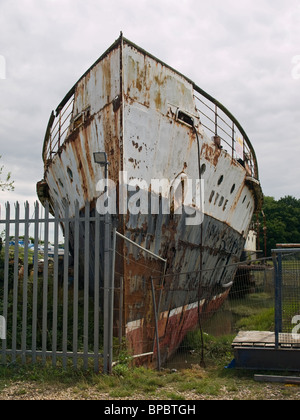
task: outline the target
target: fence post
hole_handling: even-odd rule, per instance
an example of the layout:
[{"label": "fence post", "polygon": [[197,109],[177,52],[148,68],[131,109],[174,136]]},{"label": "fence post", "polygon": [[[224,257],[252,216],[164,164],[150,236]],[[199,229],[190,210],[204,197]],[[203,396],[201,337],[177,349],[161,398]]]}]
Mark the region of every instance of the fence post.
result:
[{"label": "fence post", "polygon": [[15,235],[14,258],[14,269],[13,292],[13,311],[12,334],[12,363],[16,362],[17,338],[17,325],[18,319],[17,321],[18,299],[18,284],[19,286],[18,277],[18,272],[19,250],[19,236],[20,222],[19,203],[17,202],[15,206]]},{"label": "fence post", "polygon": [[58,266],[59,262],[58,252],[59,236],[59,226],[60,222],[58,202],[55,202],[54,213],[55,213],[54,234],[54,255],[53,278],[53,289],[52,306],[53,310],[52,311],[52,364],[55,368],[57,361],[57,337],[58,315],[58,280],[59,270]]},{"label": "fence post", "polygon": [[84,369],[88,369],[88,351],[89,333],[88,329],[89,309],[89,264],[90,242],[90,204],[87,200],[85,204],[84,225],[84,236],[85,234],[84,243],[84,303],[83,318],[84,324],[84,337],[83,341],[84,365]]},{"label": "fence post", "polygon": [[104,288],[103,319],[104,324],[103,327],[104,332],[103,337],[103,370],[104,374],[109,373],[109,332],[109,324],[110,326],[109,317],[109,307],[110,301],[109,297],[110,277],[110,243],[111,241],[110,216],[107,212],[105,215],[104,240]]},{"label": "fence post", "polygon": [[[5,239],[5,257],[4,262],[5,260],[4,269],[4,280],[3,303],[3,315],[7,323],[8,307],[8,297],[9,275],[9,248],[10,226],[10,206],[9,202],[7,202],[6,207],[6,216]],[[2,345],[2,363],[6,363],[7,340],[3,340]]]},{"label": "fence post", "polygon": [[152,297],[153,299],[153,307],[155,322],[155,330],[157,349],[157,368],[159,372],[161,369],[160,347],[159,340],[158,321],[158,317],[156,303],[155,294],[155,290],[153,280],[151,276]]},{"label": "fence post", "polygon": [[94,254],[95,258],[94,273],[94,372],[99,374],[99,324],[100,302],[100,214],[95,210],[95,241]]},{"label": "fence post", "polygon": [[27,328],[28,296],[28,253],[29,231],[29,204],[30,203],[26,202],[25,207],[25,225],[24,248],[24,268],[23,291],[23,299],[22,322],[22,336],[21,343],[22,359],[22,363],[25,364],[26,362],[26,352],[27,346],[26,342],[27,338]]},{"label": "fence post", "polygon": [[37,355],[36,353],[37,349],[37,311],[38,289],[38,257],[39,235],[39,206],[38,202],[35,203],[34,220],[34,236],[35,240],[34,245],[34,274],[33,281],[32,304],[32,341],[31,339],[32,345],[32,363],[36,363],[36,359]]},{"label": "fence post", "polygon": [[123,277],[120,277],[120,288],[119,307],[119,344],[120,348],[121,348],[123,333],[122,327],[123,321],[123,282]]},{"label": "fence post", "polygon": [[282,254],[273,250],[272,254],[274,266],[275,296],[275,348],[278,349],[279,345],[279,334],[282,330]]},{"label": "fence post", "polygon": [[68,333],[68,279],[69,257],[69,236],[70,232],[69,221],[69,206],[66,206],[64,210],[64,220],[65,218],[64,227],[64,250],[63,273],[63,338],[62,347],[63,357],[62,355],[63,368],[66,369],[67,365],[67,355]]},{"label": "fence post", "polygon": [[73,243],[74,251],[74,272],[73,295],[73,367],[77,369],[78,359],[78,323],[79,319],[78,312],[79,306],[78,302],[79,298],[79,236],[80,226],[79,203],[77,199],[75,202],[74,231],[74,245]]},{"label": "fence post", "polygon": [[109,295],[110,295],[109,304],[109,332],[108,353],[108,373],[112,373],[113,351],[113,328],[114,306],[114,287],[115,265],[116,242],[116,229],[114,226],[113,232],[112,255],[112,260],[110,280]]},{"label": "fence post", "polygon": [[46,364],[47,338],[47,331],[48,309],[48,295],[49,271],[48,267],[49,259],[48,251],[49,235],[49,203],[48,200],[45,204],[45,209],[44,232],[44,259],[43,282],[43,309],[42,332],[42,360],[43,364]]}]

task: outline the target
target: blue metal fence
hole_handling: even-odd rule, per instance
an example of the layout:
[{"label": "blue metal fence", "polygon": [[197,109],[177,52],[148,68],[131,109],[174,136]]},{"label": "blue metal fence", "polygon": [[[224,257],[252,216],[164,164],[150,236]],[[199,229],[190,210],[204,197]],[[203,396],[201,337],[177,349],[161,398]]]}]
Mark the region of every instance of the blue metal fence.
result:
[{"label": "blue metal fence", "polygon": [[275,347],[300,347],[300,260],[300,248],[294,245],[276,249],[272,251],[275,271]]}]

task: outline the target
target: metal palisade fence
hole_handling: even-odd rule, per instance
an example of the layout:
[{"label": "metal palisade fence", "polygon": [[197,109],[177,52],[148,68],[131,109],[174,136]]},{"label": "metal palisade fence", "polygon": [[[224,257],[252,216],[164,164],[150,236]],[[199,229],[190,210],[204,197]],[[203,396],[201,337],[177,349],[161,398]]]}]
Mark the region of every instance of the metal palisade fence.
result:
[{"label": "metal palisade fence", "polygon": [[[124,246],[124,240],[137,253],[147,254],[150,258],[147,260],[149,277],[153,263],[164,266],[164,260],[131,241],[113,229],[111,217],[107,215],[102,216],[88,203],[81,209],[76,201],[73,216],[67,206],[62,212],[57,203],[52,209],[47,202],[44,209],[36,202],[32,214],[28,202],[23,209],[17,202],[12,209],[10,203],[6,203],[5,218],[0,220],[1,247],[0,252],[0,308],[1,320],[0,363],[45,363],[49,358],[54,366],[82,368],[87,369],[92,367],[97,372],[111,373],[114,358],[118,360],[123,349],[127,355],[127,344],[124,340],[130,326],[125,328],[124,311],[124,300],[127,290],[135,298],[133,282],[140,273],[141,265],[134,260],[127,289],[119,270],[120,264],[128,263],[128,257],[119,252],[120,240]],[[151,327],[146,333],[151,335],[150,340],[151,356],[156,337],[155,318],[157,312],[154,308],[158,294],[150,277],[146,281],[143,277],[139,293],[150,293],[151,304],[143,309],[149,312]],[[139,320],[140,310],[136,315],[133,308],[133,316]],[[151,272],[162,275],[164,270]]]},{"label": "metal palisade fence", "polygon": [[0,361],[4,363],[20,361],[24,363],[42,361],[44,364],[49,357],[55,367],[59,362],[64,367],[71,363],[75,367],[82,367],[86,369],[93,363],[95,371],[101,370],[103,342],[102,305],[103,290],[100,290],[102,233],[101,217],[97,212],[93,211],[87,202],[84,212],[79,210],[79,205],[75,202],[75,214],[71,217],[66,206],[63,216],[59,216],[59,206],[50,209],[48,202],[43,209],[37,202],[31,216],[28,202],[22,209],[17,202],[13,210],[7,202],[5,219],[0,220],[1,243],[0,260],[0,310],[2,323],[6,328],[5,335],[2,328],[2,339],[0,343]]}]

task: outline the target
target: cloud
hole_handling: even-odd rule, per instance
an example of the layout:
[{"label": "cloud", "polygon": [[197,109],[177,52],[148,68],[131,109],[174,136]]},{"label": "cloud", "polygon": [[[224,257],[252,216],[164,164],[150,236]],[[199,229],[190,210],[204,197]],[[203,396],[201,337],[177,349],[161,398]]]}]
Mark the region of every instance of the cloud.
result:
[{"label": "cloud", "polygon": [[300,90],[300,81],[292,77],[293,57],[300,54],[300,10],[298,1],[264,0],[257,1],[215,0],[208,2],[201,0],[139,0],[84,0],[0,0],[1,5],[0,26],[0,55],[6,59],[6,80],[0,79],[0,149],[6,169],[12,171],[16,186],[16,191],[0,197],[1,202],[9,196],[13,200],[36,199],[35,184],[44,175],[41,155],[43,140],[50,113],[79,78],[90,66],[114,41],[122,30],[125,36],[184,74],[221,102],[237,117],[252,141],[258,157],[262,184],[265,194],[277,197],[290,194],[300,198],[298,182],[300,171],[298,161],[300,146],[298,130]]}]

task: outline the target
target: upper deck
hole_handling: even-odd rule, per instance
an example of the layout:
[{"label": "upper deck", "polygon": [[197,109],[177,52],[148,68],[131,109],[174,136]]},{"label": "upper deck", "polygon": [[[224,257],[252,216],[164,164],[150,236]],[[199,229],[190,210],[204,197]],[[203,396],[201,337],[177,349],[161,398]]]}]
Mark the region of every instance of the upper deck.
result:
[{"label": "upper deck", "polygon": [[[43,157],[45,172],[66,141],[72,136],[73,137],[78,129],[89,121],[91,117],[110,104],[117,110],[127,94],[123,85],[127,75],[123,73],[128,70],[129,66],[123,63],[123,50],[127,47],[136,50],[142,55],[149,58],[146,71],[144,68],[144,79],[136,82],[135,88],[140,91],[144,88],[138,84],[147,83],[145,73],[147,70],[147,80],[157,77],[154,67],[158,65],[162,69],[167,70],[184,83],[192,93],[193,99],[193,106],[179,108],[175,106],[174,118],[187,126],[194,127],[198,130],[203,130],[212,141],[216,147],[226,152],[229,157],[237,164],[245,168],[246,178],[256,191],[256,196],[261,203],[261,195],[258,166],[254,149],[246,133],[235,117],[228,111],[226,107],[199,87],[192,81],[180,73],[134,44],[121,35],[115,42],[87,71],[72,88],[58,106],[51,114],[45,136],[43,148]],[[97,66],[102,63],[101,74],[96,75]],[[168,89],[172,96],[174,90]]]},{"label": "upper deck", "polygon": [[[124,44],[130,45],[152,58],[157,62],[170,69],[184,78],[191,84],[194,90],[194,97],[201,124],[210,135],[219,138],[220,143],[220,147],[226,149],[231,155],[233,159],[246,166],[249,172],[255,179],[259,178],[257,161],[254,149],[247,135],[242,127],[235,117],[228,111],[226,107],[199,87],[193,82],[172,68],[123,37],[120,37],[90,68],[79,80],[67,94],[55,110],[51,114],[46,132],[43,149],[43,159],[45,164],[49,163],[53,157],[58,151],[68,135],[77,128],[84,121],[84,115],[74,115],[74,100],[76,93],[76,89],[80,81],[90,73],[95,66],[115,49],[120,48]],[[191,124],[188,114],[180,116],[185,119],[187,124]]]}]

